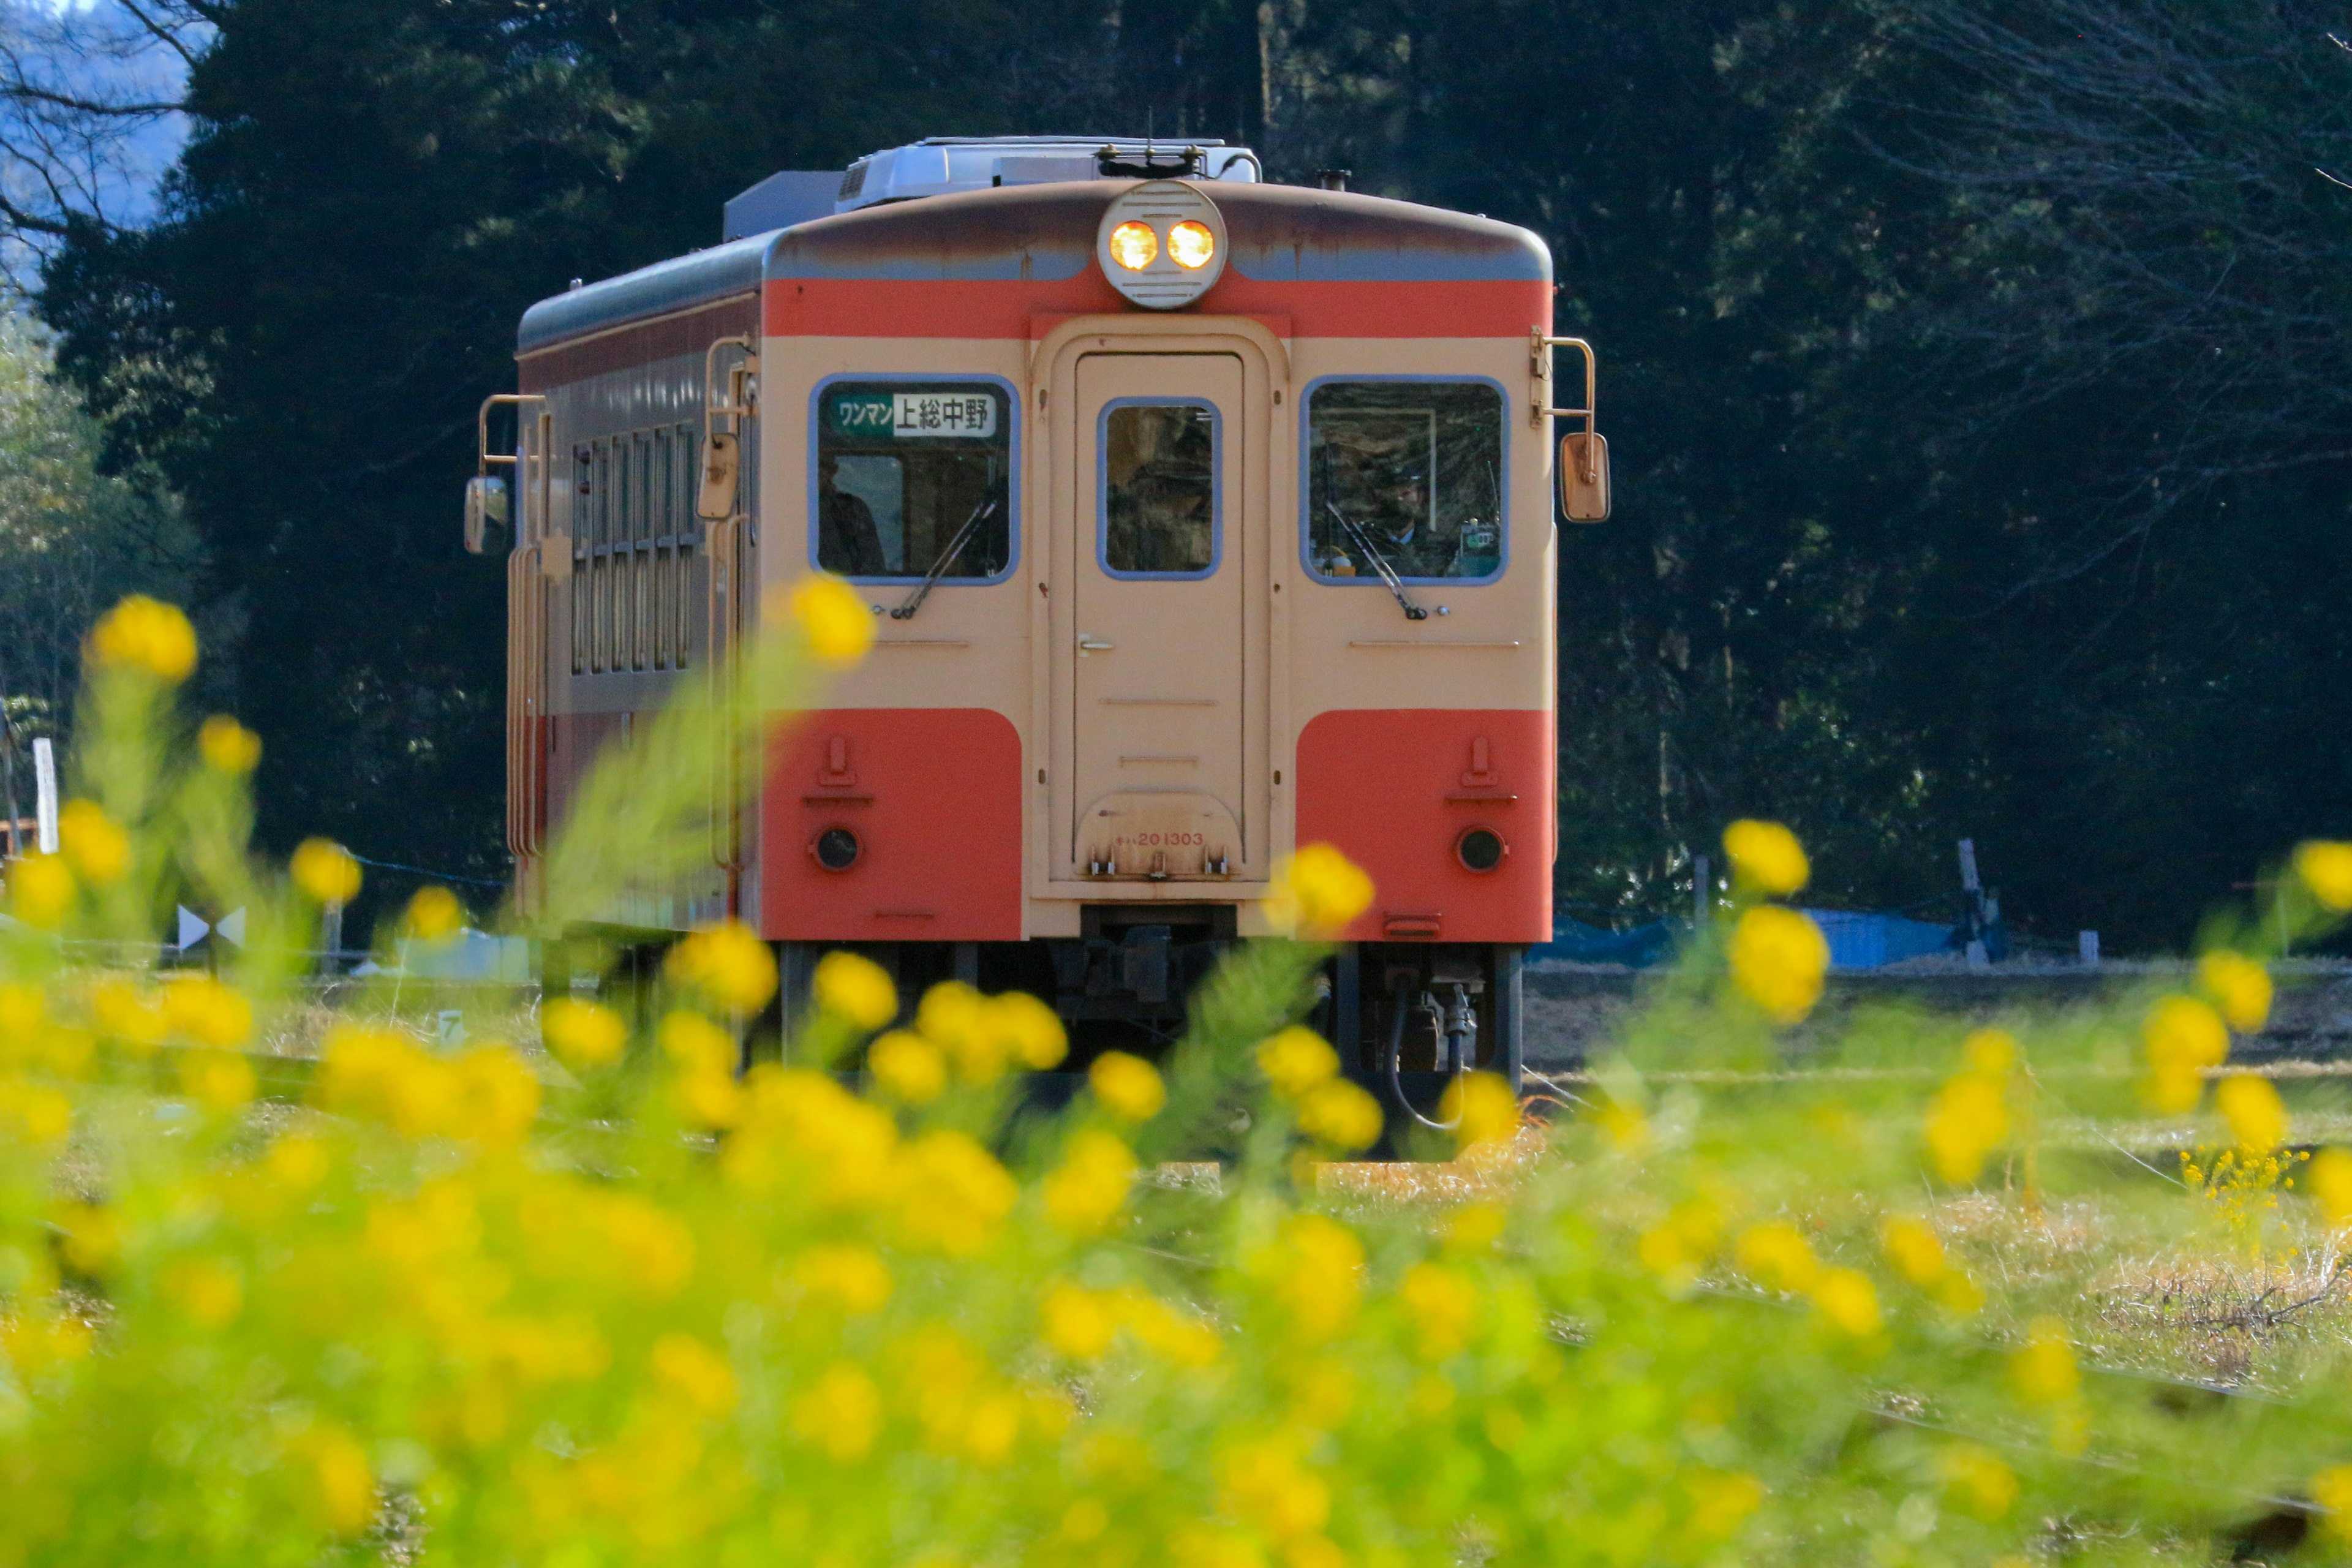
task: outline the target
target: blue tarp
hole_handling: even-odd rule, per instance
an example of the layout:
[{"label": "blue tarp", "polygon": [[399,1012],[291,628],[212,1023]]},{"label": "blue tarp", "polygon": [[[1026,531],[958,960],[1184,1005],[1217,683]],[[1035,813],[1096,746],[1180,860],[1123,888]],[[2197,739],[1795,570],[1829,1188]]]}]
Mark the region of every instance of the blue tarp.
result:
[{"label": "blue tarp", "polygon": [[[1839,971],[1867,970],[1948,949],[1954,932],[1949,926],[1894,915],[1816,910],[1802,910],[1822,931],[1831,950],[1831,968]],[[1615,963],[1641,969],[1672,960],[1676,942],[1689,931],[1685,924],[1659,921],[1619,932],[1593,927],[1565,916],[1556,916],[1552,941],[1528,949],[1529,961],[1557,960],[1580,963]]]},{"label": "blue tarp", "polygon": [[1529,948],[1527,958],[1537,961],[1550,959],[1583,963],[1620,963],[1633,967],[1647,967],[1670,957],[1679,928],[1663,921],[1620,932],[1592,927],[1564,916],[1556,916],[1552,941]]}]

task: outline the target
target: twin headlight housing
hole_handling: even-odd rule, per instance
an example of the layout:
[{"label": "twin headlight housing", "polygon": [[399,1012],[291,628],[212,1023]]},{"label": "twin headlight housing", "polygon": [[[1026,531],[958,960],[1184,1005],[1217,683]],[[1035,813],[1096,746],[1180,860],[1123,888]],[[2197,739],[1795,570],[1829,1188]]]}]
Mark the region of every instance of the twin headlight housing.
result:
[{"label": "twin headlight housing", "polygon": [[1223,271],[1227,247],[1225,226],[1215,205],[1192,184],[1179,181],[1150,181],[1132,187],[1112,202],[1099,225],[1097,247],[1098,266],[1116,289],[1129,300],[1146,309],[1171,310],[1192,303],[1212,287]]}]

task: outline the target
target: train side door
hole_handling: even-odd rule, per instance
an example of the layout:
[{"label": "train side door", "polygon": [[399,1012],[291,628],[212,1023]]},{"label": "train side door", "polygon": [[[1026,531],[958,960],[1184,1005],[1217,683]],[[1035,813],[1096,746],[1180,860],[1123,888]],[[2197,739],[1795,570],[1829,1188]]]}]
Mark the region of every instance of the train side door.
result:
[{"label": "train side door", "polygon": [[1103,353],[1080,356],[1058,448],[1071,456],[1076,472],[1062,478],[1071,505],[1058,542],[1069,606],[1065,747],[1072,774],[1061,876],[1106,882],[1223,880],[1244,870],[1250,769],[1259,749],[1250,744],[1247,584],[1260,574],[1257,507],[1244,482],[1264,468],[1264,453],[1244,461],[1254,423],[1245,416],[1244,366],[1235,353]]}]

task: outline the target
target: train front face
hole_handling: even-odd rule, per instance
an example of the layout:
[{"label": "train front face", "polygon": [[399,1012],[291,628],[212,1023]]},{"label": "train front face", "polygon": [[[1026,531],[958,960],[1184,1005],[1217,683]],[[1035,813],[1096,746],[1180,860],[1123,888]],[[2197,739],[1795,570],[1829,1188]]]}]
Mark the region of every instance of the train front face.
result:
[{"label": "train front face", "polygon": [[850,944],[890,964],[909,992],[942,976],[1041,994],[1071,1024],[1076,1052],[1154,1047],[1181,1033],[1185,994],[1227,942],[1265,931],[1259,903],[1282,857],[1305,843],[1330,842],[1371,873],[1378,893],[1346,937],[1319,1024],[1376,1077],[1397,1051],[1410,1093],[1433,1099],[1448,1041],[1428,1003],[1465,1004],[1478,1026],[1474,1060],[1517,1074],[1518,953],[1549,935],[1555,832],[1554,521],[1547,394],[1529,342],[1550,327],[1550,258],[1536,236],[1502,223],[1361,195],[1227,182],[1095,180],[943,195],[854,212],[784,230],[768,252],[761,291],[760,579],[771,592],[820,570],[849,580],[876,612],[876,647],[814,712],[782,730],[768,756],[747,908],[797,973],[823,948]]}]

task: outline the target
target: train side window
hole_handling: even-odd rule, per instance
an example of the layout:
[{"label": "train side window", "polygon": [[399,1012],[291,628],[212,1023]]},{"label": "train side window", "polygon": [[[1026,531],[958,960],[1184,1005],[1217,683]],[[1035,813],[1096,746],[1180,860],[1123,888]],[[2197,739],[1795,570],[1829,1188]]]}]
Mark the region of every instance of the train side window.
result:
[{"label": "train side window", "polygon": [[1119,399],[1104,407],[1100,435],[1099,552],[1102,567],[1113,575],[1182,578],[1204,577],[1215,570],[1219,540],[1217,478],[1217,413],[1212,405],[1195,400]]},{"label": "train side window", "polygon": [[1013,405],[1007,391],[996,382],[857,379],[825,382],[816,390],[810,505],[812,561],[824,570],[855,580],[921,579],[938,566],[942,583],[993,581],[1009,570],[1012,559]]},{"label": "train side window", "polygon": [[1382,565],[1405,581],[1491,580],[1506,566],[1505,399],[1499,388],[1486,381],[1381,378],[1326,380],[1311,387],[1307,400],[1305,558],[1309,573],[1325,582],[1380,582]]}]

